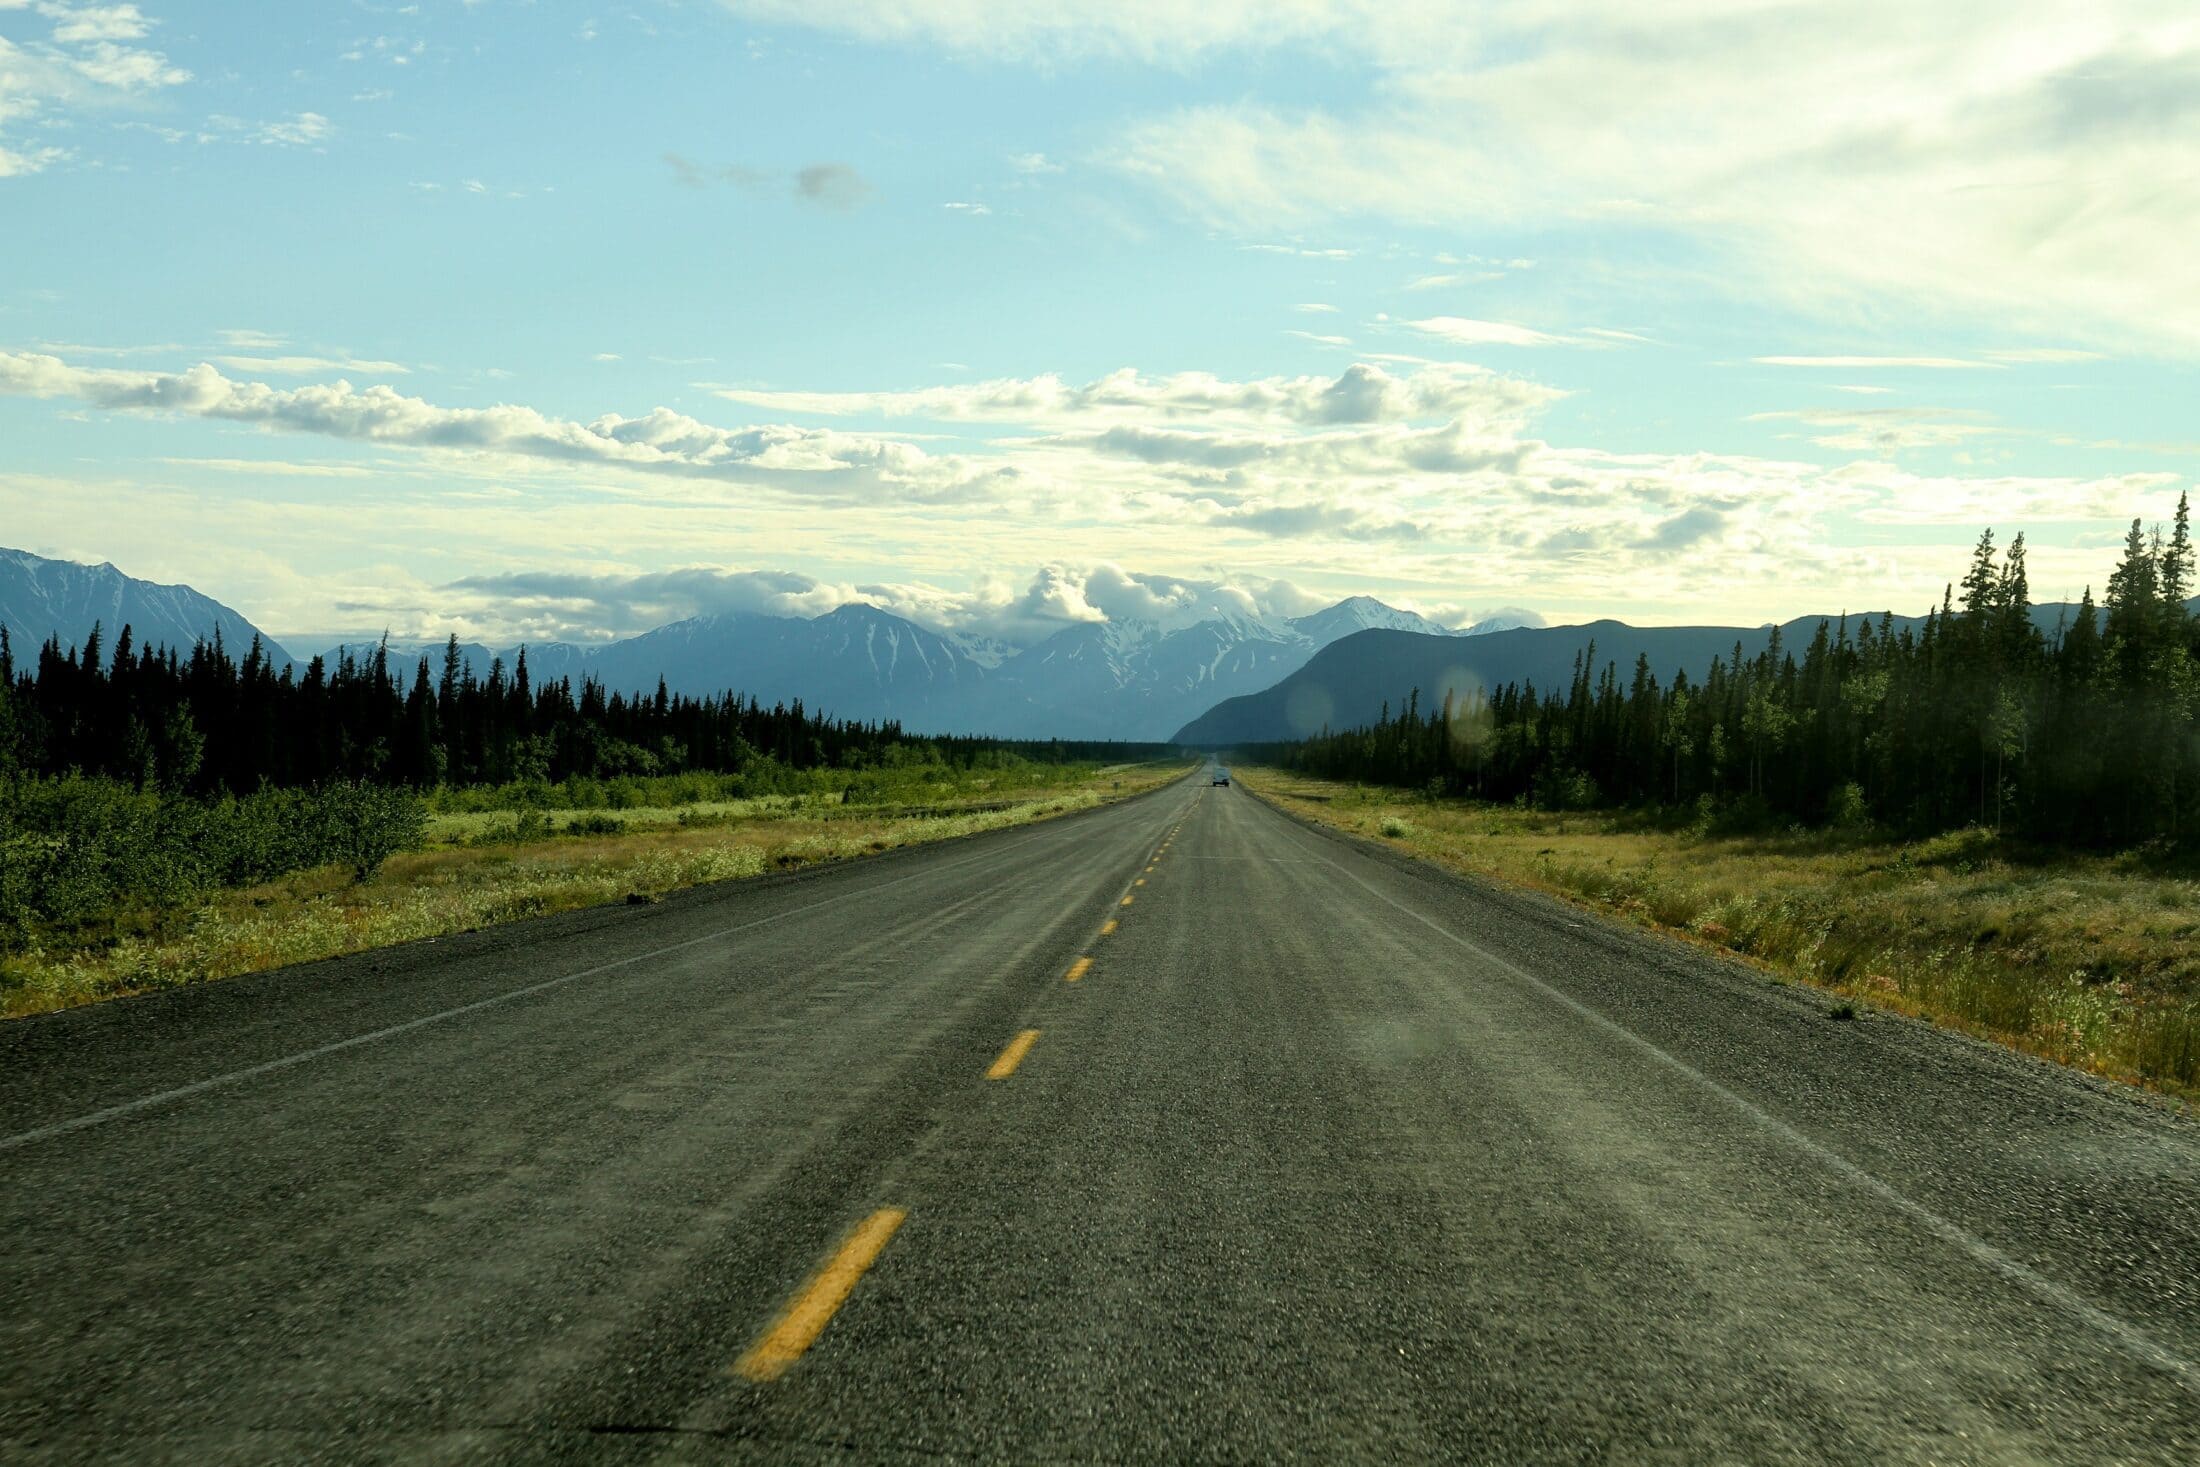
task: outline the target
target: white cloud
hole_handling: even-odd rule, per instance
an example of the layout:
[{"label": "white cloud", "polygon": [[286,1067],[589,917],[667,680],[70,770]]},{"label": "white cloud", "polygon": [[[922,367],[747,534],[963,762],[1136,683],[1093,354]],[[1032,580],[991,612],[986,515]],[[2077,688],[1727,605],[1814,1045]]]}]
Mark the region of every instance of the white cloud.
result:
[{"label": "white cloud", "polygon": [[1245,243],[1237,248],[1247,252],[1262,253],[1317,260],[1340,261],[1355,258],[1356,250],[1339,247],[1309,247],[1290,244],[1268,243]]},{"label": "white cloud", "polygon": [[661,408],[639,417],[606,415],[585,423],[549,417],[526,407],[450,408],[400,394],[386,385],[357,389],[347,382],[282,389],[229,379],[209,364],[174,373],[77,367],[48,355],[0,352],[0,394],[75,400],[103,410],[166,413],[413,449],[488,454],[736,484],[810,484],[818,494],[868,498],[883,494],[959,497],[982,491],[952,460],[933,459],[910,443],[786,427],[719,428]]},{"label": "white cloud", "polygon": [[460,606],[477,616],[492,609],[496,621],[531,625],[566,640],[628,635],[694,616],[733,613],[813,617],[866,597],[852,581],[829,581],[798,572],[697,567],[636,574],[612,574],[551,570],[464,577],[442,589],[471,594],[472,605],[461,599]]},{"label": "white cloud", "polygon": [[311,463],[265,459],[246,459],[227,457],[165,458],[159,461],[170,465],[214,470],[226,474],[312,478],[365,479],[375,477],[378,470],[362,465]]},{"label": "white cloud", "polygon": [[1873,523],[1962,527],[2001,526],[2094,520],[2109,524],[2122,523],[2175,499],[2178,476],[2159,473],[2134,473],[2079,479],[2043,476],[1962,476],[1916,474],[1881,463],[1858,463],[1833,472],[1828,480],[1869,491],[1857,512],[1860,519]]},{"label": "white cloud", "polygon": [[892,392],[821,393],[741,388],[719,389],[719,397],[771,411],[829,416],[919,416],[938,420],[1058,424],[1089,418],[1182,420],[1195,418],[1224,423],[1317,426],[1345,423],[1390,423],[1437,418],[1463,419],[1486,428],[1522,425],[1532,413],[1563,395],[1559,390],[1463,364],[1431,364],[1403,377],[1369,364],[1356,364],[1334,378],[1309,376],[1233,382],[1200,372],[1148,377],[1128,367],[1078,387],[1052,375]]},{"label": "white cloud", "polygon": [[213,358],[216,363],[238,370],[285,377],[316,376],[346,371],[387,375],[403,375],[411,370],[402,364],[385,361],[356,359],[346,356],[324,356],[293,354],[277,356],[257,355],[220,355]]},{"label": "white cloud", "polygon": [[1959,370],[1991,368],[1994,363],[1973,359],[1933,356],[1783,355],[1753,357],[1752,361],[1760,365],[1812,369],[1828,368],[1854,370],[1877,369]]},{"label": "white cloud", "polygon": [[2031,347],[2024,348],[1989,350],[1981,354],[1990,361],[2007,365],[2060,364],[2079,364],[2104,360],[2106,355],[2098,352],[2067,348]]},{"label": "white cloud", "polygon": [[1990,9],[1899,0],[1677,0],[1650,8],[1614,0],[1491,0],[1466,12],[1441,0],[1224,0],[1199,6],[1074,0],[1001,9],[969,0],[914,7],[901,0],[725,0],[734,10],[880,41],[928,44],[978,59],[1058,65],[1096,56],[1185,68],[1218,53],[1295,48],[1372,72],[1359,104],[1284,109],[1254,100],[1168,111],[1123,129],[1107,156],[1119,169],[1222,227],[1247,232],[1310,230],[1364,219],[1442,228],[1636,230],[1694,248],[1698,276],[1750,301],[1769,295],[1834,318],[1919,310],[1957,321],[2027,326],[2109,350],[2195,352],[2200,340],[2200,173],[2191,168],[2191,140],[2200,126],[2200,31],[2188,0],[2013,0]]},{"label": "white cloud", "polygon": [[0,180],[35,173],[71,157],[70,149],[51,143],[29,144],[10,136],[11,129],[105,106],[188,82],[192,75],[155,50],[129,43],[144,37],[152,23],[133,5],[69,5],[0,2],[0,10],[28,11],[53,23],[46,38],[18,43],[0,36]]},{"label": "white cloud", "polygon": [[134,4],[85,5],[75,6],[53,3],[41,3],[34,7],[40,14],[56,21],[52,35],[55,42],[121,41],[141,38],[149,32],[150,24]]},{"label": "white cloud", "polygon": [[1012,153],[1008,161],[1013,171],[1028,176],[1060,173],[1065,171],[1064,165],[1050,160],[1044,152]]},{"label": "white cloud", "polygon": [[1261,577],[1217,578],[1132,571],[1112,562],[1049,561],[1020,583],[993,575],[961,588],[920,581],[890,583],[782,570],[691,565],[664,571],[531,570],[463,577],[435,590],[443,613],[477,627],[528,628],[536,638],[581,641],[632,634],[689,617],[733,613],[812,618],[852,603],[871,604],[940,631],[977,635],[1024,647],[1073,625],[1140,620],[1179,625],[1219,616],[1272,619],[1304,615],[1331,602],[1288,581]]},{"label": "white cloud", "polygon": [[265,143],[294,146],[309,146],[325,140],[335,130],[327,117],[313,112],[301,112],[286,121],[261,123],[253,133],[257,140]]},{"label": "white cloud", "polygon": [[1890,458],[1904,450],[1956,446],[1977,438],[2000,435],[2006,432],[1978,412],[1930,407],[1856,408],[1787,410],[1753,414],[1749,420],[1760,422],[1792,421],[1805,425],[1812,443],[1845,452],[1871,453]]},{"label": "white cloud", "polygon": [[160,53],[105,41],[96,41],[79,51],[70,62],[75,70],[97,86],[123,92],[139,92],[179,85],[192,79],[188,71],[172,65]]},{"label": "white cloud", "polygon": [[1263,48],[1327,40],[1353,41],[1348,28],[1394,27],[1397,12],[1427,8],[1407,2],[1393,10],[1365,0],[1205,0],[1189,6],[1166,0],[1037,0],[1007,7],[982,0],[936,0],[917,6],[902,0],[720,0],[729,11],[746,18],[776,24],[790,23],[822,28],[867,41],[927,42],[964,54],[991,59],[1055,61],[1089,58],[1122,58],[1173,66],[1190,64],[1217,50]]},{"label": "white cloud", "polygon": [[19,152],[0,144],[0,179],[21,176],[38,172],[67,157],[67,151],[61,147],[46,145]]},{"label": "white cloud", "polygon": [[1455,344],[1477,346],[1541,347],[1571,344],[1575,338],[1547,333],[1514,324],[1448,316],[1441,316],[1406,322],[1411,328]]},{"label": "white cloud", "polygon": [[1316,302],[1294,304],[1292,308],[1296,312],[1312,314],[1333,314],[1338,312],[1339,308],[1332,304]]}]

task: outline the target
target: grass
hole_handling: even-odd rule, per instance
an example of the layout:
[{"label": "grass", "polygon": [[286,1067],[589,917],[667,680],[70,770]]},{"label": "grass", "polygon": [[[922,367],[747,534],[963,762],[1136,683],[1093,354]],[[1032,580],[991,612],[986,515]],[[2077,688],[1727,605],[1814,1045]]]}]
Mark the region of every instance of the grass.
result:
[{"label": "grass", "polygon": [[1184,766],[1136,765],[1080,770],[1074,778],[1030,770],[958,786],[956,802],[937,803],[938,791],[912,787],[891,803],[848,804],[828,795],[778,796],[623,809],[454,811],[433,816],[424,848],[395,856],[365,882],[338,867],[320,868],[249,888],[222,891],[194,910],[137,912],[119,937],[95,943],[38,945],[0,958],[0,1016],[14,1017],[230,976],[622,900],[651,900],[677,889],[825,862],[1059,816],[1152,788],[1184,772]]},{"label": "grass", "polygon": [[1780,976],[1839,993],[1851,1018],[1859,1005],[1895,1010],[2188,1101],[2200,1096],[2200,869],[2143,852],[2097,855],[2028,849],[1976,829],[1908,842],[1867,830],[1722,836],[1626,813],[1544,813],[1323,781],[1273,769],[1251,771],[1254,791],[1299,814],[1461,870],[1548,891],[1627,920],[1741,956]]}]

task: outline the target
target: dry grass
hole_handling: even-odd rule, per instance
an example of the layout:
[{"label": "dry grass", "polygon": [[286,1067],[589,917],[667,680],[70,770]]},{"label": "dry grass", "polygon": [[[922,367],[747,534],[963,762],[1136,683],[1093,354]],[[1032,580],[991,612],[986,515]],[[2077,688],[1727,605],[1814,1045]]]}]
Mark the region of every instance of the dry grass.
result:
[{"label": "dry grass", "polygon": [[[23,952],[0,959],[0,1015],[15,1017],[122,995],[226,977],[509,921],[834,860],[1050,818],[1144,791],[1184,772],[1183,765],[1104,768],[1083,785],[989,789],[983,808],[907,810],[888,805],[853,806],[786,798],[661,809],[543,812],[542,826],[516,829],[510,812],[436,816],[427,849],[394,857],[371,881],[355,882],[336,867],[302,873],[254,888],[224,892],[195,912],[157,915],[144,932],[98,946]],[[577,820],[588,834],[564,834]]]},{"label": "dry grass", "polygon": [[1627,815],[1547,813],[1446,801],[1256,769],[1248,782],[1257,792],[1298,813],[1460,869],[1540,889],[1746,957],[1778,974],[2002,1042],[2044,1057],[2185,1098],[2200,1098],[2200,885],[2192,870],[2152,866],[2143,855],[2101,856],[2023,851],[1978,830],[1907,843],[1865,833],[1816,832],[1746,837],[1653,828]]}]

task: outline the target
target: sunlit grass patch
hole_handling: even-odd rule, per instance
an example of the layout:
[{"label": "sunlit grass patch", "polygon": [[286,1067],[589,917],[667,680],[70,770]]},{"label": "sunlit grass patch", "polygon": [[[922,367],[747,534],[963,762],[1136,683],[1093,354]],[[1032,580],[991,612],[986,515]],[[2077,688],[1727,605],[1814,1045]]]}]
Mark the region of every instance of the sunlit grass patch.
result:
[{"label": "sunlit grass patch", "polygon": [[966,810],[935,805],[928,790],[913,805],[830,803],[810,796],[707,802],[671,808],[536,811],[541,821],[517,825],[512,811],[454,811],[434,816],[424,849],[394,855],[364,882],[339,867],[317,868],[248,888],[221,890],[190,911],[141,912],[121,935],[98,943],[37,942],[0,958],[0,1014],[14,1016],[272,968],[633,898],[650,899],[684,888],[863,855],[1049,818],[1149,789],[1185,771],[1182,766],[1129,766],[1034,788],[1000,785]]}]

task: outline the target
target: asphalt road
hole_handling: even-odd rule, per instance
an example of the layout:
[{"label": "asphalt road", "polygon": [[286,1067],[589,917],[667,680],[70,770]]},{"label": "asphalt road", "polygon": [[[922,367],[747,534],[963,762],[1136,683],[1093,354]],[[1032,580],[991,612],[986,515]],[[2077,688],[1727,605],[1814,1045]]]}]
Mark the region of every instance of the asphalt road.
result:
[{"label": "asphalt road", "polygon": [[2111,1087],[1889,1017],[1835,1021],[1824,999],[1538,898],[1471,885],[1302,827],[1238,790],[1184,783],[1101,811],[815,873],[545,921],[0,1027],[0,1458],[9,1462],[1218,1460],[2200,1462],[2200,1125]]}]

